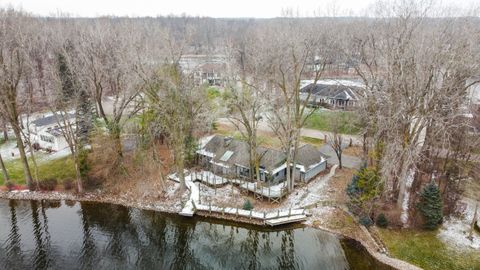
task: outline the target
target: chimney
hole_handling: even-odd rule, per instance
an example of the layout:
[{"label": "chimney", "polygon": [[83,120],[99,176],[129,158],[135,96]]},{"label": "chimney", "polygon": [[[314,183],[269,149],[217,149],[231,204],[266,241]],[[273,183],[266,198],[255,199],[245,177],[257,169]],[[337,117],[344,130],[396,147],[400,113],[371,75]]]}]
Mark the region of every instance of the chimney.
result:
[{"label": "chimney", "polygon": [[224,145],[225,147],[229,146],[229,145],[233,139],[233,137],[229,136],[228,136],[224,138]]}]

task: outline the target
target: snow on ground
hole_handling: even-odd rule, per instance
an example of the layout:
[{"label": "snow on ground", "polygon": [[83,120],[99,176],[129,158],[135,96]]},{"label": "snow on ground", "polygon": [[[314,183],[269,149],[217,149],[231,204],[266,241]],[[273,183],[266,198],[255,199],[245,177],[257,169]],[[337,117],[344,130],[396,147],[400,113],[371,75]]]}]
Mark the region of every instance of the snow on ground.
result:
[{"label": "snow on ground", "polygon": [[41,156],[40,160],[43,161],[48,161],[63,158],[68,156],[71,155],[70,147],[69,149],[68,147],[61,150],[55,152],[49,153],[45,153]]},{"label": "snow on ground", "polygon": [[[452,217],[445,221],[442,226],[437,236],[442,240],[448,244],[453,245],[459,248],[470,248],[475,249],[480,251],[480,234],[474,231],[472,239],[468,239],[471,223],[474,215],[475,207],[475,201],[468,199],[464,199],[463,202],[466,203],[466,208],[464,214],[462,218],[456,218]],[[478,220],[480,221],[480,217]]]},{"label": "snow on ground", "polygon": [[[21,158],[20,157],[20,154],[15,140],[10,140],[0,146],[0,153],[4,161],[9,161]],[[68,147],[59,151],[48,153],[41,151],[35,152],[35,156],[37,157],[39,161],[48,161],[63,158],[69,156],[71,153]],[[30,153],[26,148],[26,152],[29,157]],[[12,155],[13,152],[13,157]]]},{"label": "snow on ground", "polygon": [[310,209],[311,215],[312,213],[312,218],[307,220],[304,224],[311,225],[312,225],[314,221],[319,222],[319,225],[326,225],[329,219],[328,217],[334,213],[336,209],[337,208],[329,206],[326,206],[322,207],[318,207]]},{"label": "snow on ground", "polygon": [[310,182],[309,184],[301,188],[298,188],[293,192],[287,198],[282,204],[282,205],[290,207],[302,207],[310,205],[315,203],[319,201],[328,199],[325,188],[330,180],[334,176],[337,166],[338,165],[334,165],[330,170],[329,174],[318,177]]},{"label": "snow on ground", "polygon": [[[16,141],[14,140],[9,140],[0,146],[0,153],[4,161],[12,160],[20,157],[19,151],[16,145]],[[12,155],[13,152],[13,157]]]}]

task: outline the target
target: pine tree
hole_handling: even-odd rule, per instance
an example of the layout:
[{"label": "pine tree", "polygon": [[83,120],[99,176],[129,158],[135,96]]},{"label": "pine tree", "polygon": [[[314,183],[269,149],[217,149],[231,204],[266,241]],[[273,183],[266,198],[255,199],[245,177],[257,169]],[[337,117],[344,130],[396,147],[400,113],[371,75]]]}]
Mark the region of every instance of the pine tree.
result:
[{"label": "pine tree", "polygon": [[425,224],[424,223],[425,228],[430,229],[434,229],[438,227],[442,223],[443,217],[443,204],[439,189],[437,185],[433,182],[425,186],[420,195],[421,197],[418,207],[422,214],[424,218]]},{"label": "pine tree", "polygon": [[71,100],[75,95],[75,91],[76,89],[73,74],[70,69],[66,58],[62,53],[58,53],[57,58],[57,66],[61,81],[62,85],[62,96],[59,101],[63,104],[64,103],[69,103]]},{"label": "pine tree", "polygon": [[87,91],[82,89],[78,94],[78,100],[76,108],[76,115],[77,135],[80,141],[83,145],[88,144],[88,138],[90,133],[93,128],[94,110],[94,106],[89,95],[88,95]]}]

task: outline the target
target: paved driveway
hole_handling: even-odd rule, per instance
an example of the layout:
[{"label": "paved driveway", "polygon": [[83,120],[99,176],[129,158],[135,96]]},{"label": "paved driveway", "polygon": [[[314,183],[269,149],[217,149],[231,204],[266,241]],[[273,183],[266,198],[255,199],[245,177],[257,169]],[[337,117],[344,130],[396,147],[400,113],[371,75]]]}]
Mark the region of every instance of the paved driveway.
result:
[{"label": "paved driveway", "polygon": [[[343,154],[342,157],[342,163],[343,167],[349,168],[353,168],[357,169],[361,167],[362,162],[360,158]],[[330,145],[326,144],[322,146],[321,146],[319,150],[323,154],[329,157],[327,159],[328,164],[339,164],[338,159],[334,151]]]}]

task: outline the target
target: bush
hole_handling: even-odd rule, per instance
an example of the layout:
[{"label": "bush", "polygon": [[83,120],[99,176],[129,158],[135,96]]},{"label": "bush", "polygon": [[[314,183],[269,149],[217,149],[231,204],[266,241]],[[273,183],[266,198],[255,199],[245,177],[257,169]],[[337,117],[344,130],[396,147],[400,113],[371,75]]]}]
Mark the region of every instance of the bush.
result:
[{"label": "bush", "polygon": [[245,200],[245,201],[243,205],[243,209],[246,210],[251,210],[253,209],[253,205],[249,199]]},{"label": "bush", "polygon": [[373,223],[372,219],[370,217],[366,216],[362,216],[361,218],[360,216],[359,223],[362,225],[366,227],[370,227]]},{"label": "bush", "polygon": [[377,226],[384,228],[386,228],[388,225],[388,221],[384,214],[382,213],[378,215],[376,221]]},{"label": "bush", "polygon": [[67,179],[63,181],[64,190],[71,190],[74,186],[74,181],[71,179]]},{"label": "bush", "polygon": [[93,189],[101,187],[105,179],[99,176],[89,175],[83,179],[82,180],[83,188],[88,190],[89,189]]},{"label": "bush", "polygon": [[437,185],[433,181],[423,188],[420,195],[420,202],[418,208],[422,214],[424,219],[424,228],[433,230],[438,227],[442,223],[443,219],[443,204],[439,189]]},{"label": "bush", "polygon": [[53,191],[55,188],[57,184],[57,180],[53,178],[49,178],[51,179],[46,179],[42,181],[39,182],[39,186],[40,190],[47,191]]},{"label": "bush", "polygon": [[5,185],[9,191],[11,191],[15,188],[15,184],[13,182],[9,181],[5,183]]}]

